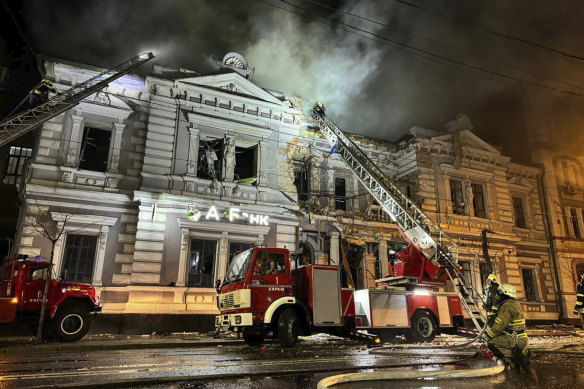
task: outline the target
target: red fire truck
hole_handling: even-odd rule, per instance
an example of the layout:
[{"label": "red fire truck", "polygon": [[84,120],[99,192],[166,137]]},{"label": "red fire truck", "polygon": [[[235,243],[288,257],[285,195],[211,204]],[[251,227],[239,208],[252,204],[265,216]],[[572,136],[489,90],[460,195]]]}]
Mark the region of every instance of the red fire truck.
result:
[{"label": "red fire truck", "polygon": [[460,297],[455,293],[444,292],[444,272],[424,259],[412,244],[406,251],[398,253],[398,263],[395,267],[398,273],[422,273],[422,280],[413,281],[414,275],[391,276],[392,286],[380,279],[377,288],[358,290],[342,287],[341,267],[337,266],[312,264],[300,265],[297,260],[298,254],[292,254],[286,249],[258,247],[247,250],[234,257],[218,292],[218,307],[221,313],[216,319],[216,325],[219,330],[228,328],[242,333],[247,344],[260,344],[268,334],[277,339],[282,347],[293,347],[299,335],[322,332],[343,336],[349,336],[360,329],[378,335],[384,340],[389,340],[401,333],[413,341],[431,342],[439,331],[453,330],[464,323]]},{"label": "red fire truck", "polygon": [[[27,322],[34,328],[38,325],[42,300],[47,274],[50,270],[49,262],[42,260],[28,260],[28,258],[6,260],[0,270],[0,323]],[[50,329],[50,334],[63,342],[73,342],[82,338],[90,330],[90,313],[101,311],[101,305],[92,285],[51,279],[48,290],[46,310],[47,314],[45,321]]]}]

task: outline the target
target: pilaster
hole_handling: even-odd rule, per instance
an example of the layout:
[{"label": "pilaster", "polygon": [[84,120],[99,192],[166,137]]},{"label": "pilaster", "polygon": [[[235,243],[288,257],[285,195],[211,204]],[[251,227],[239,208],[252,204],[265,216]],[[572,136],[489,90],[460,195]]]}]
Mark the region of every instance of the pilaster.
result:
[{"label": "pilaster", "polygon": [[191,124],[191,127],[188,128],[189,134],[189,148],[187,164],[187,171],[186,175],[195,177],[197,175],[198,163],[198,156],[200,135],[199,134],[200,130],[196,124]]},{"label": "pilaster", "polygon": [[110,163],[107,171],[114,172],[119,172],[119,166],[121,147],[123,132],[126,126],[126,123],[114,123],[113,126],[112,135],[113,139],[111,141]]},{"label": "pilaster", "polygon": [[73,122],[72,127],[70,140],[65,163],[66,166],[75,167],[77,166],[77,162],[80,156],[79,153],[83,139],[83,133],[85,117],[78,115],[82,112],[79,110],[75,110],[76,114],[72,115],[71,116]]}]

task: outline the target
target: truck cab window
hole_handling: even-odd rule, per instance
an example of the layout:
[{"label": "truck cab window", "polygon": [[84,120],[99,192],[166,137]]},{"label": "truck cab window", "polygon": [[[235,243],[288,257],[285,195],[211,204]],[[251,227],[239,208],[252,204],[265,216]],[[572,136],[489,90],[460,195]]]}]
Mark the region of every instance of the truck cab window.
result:
[{"label": "truck cab window", "polygon": [[47,271],[48,273],[48,268],[44,268],[40,269],[35,269],[31,270],[30,276],[30,280],[42,280],[46,279]]}]

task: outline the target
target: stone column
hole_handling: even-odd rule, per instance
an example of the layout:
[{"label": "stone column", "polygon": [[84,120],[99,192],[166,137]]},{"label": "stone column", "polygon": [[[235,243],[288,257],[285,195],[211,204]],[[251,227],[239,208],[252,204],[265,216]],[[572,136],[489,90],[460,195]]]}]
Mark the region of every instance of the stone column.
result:
[{"label": "stone column", "polygon": [[226,273],[228,263],[229,259],[229,245],[228,234],[226,231],[222,231],[222,236],[219,241],[219,253],[216,264],[215,269],[216,269],[215,274],[215,279],[223,279]]},{"label": "stone column", "polygon": [[271,157],[270,155],[268,141],[260,140],[258,145],[257,158],[257,169],[258,185],[264,186],[268,186],[268,181],[269,177],[268,176],[267,171],[269,164],[268,162]]},{"label": "stone column", "polygon": [[199,144],[199,130],[196,124],[192,124],[192,127],[188,127],[189,135],[189,150],[187,164],[187,171],[186,175],[195,177],[197,173],[198,156]]},{"label": "stone column", "polygon": [[338,231],[334,231],[331,233],[330,244],[330,251],[329,256],[331,265],[340,265],[341,263],[339,259],[339,254],[340,238],[339,240],[340,235]]},{"label": "stone column", "polygon": [[85,117],[78,115],[82,111],[77,109],[75,112],[78,113],[71,116],[73,121],[68,151],[65,165],[67,166],[76,167],[78,161],[83,139],[84,121]]},{"label": "stone column", "polygon": [[[235,160],[235,139],[231,136],[225,136],[224,153],[225,178],[225,182],[233,182],[235,178],[234,176]],[[219,177],[221,174],[219,171]],[[238,177],[241,178],[246,178],[244,177]]]},{"label": "stone column", "polygon": [[98,240],[96,258],[96,263],[94,267],[93,279],[92,284],[96,286],[102,286],[103,269],[104,265],[105,255],[105,250],[109,228],[108,226],[102,226],[100,231],[98,235]]},{"label": "stone column", "polygon": [[380,264],[380,268],[381,276],[384,277],[388,275],[390,270],[389,269],[388,257],[387,252],[388,250],[387,245],[387,241],[383,240],[379,242],[379,244],[378,255]]},{"label": "stone column", "polygon": [[112,133],[113,138],[110,142],[110,163],[107,171],[115,172],[119,172],[119,164],[121,148],[122,137],[126,124],[122,123],[114,123]]},{"label": "stone column", "polygon": [[182,235],[181,244],[181,249],[179,258],[178,273],[176,284],[177,287],[182,287],[186,286],[187,276],[188,249],[189,235],[189,229],[185,228],[181,228],[181,237]]}]

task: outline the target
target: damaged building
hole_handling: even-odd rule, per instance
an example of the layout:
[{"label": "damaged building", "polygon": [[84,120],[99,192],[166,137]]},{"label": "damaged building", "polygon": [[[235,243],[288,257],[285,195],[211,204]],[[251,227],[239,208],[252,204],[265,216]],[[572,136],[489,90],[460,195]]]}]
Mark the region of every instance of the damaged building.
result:
[{"label": "damaged building", "polygon": [[[16,245],[18,253],[49,258],[51,245],[33,229],[31,215],[41,214],[52,218],[65,232],[55,246],[55,272],[64,279],[94,283],[103,304],[104,317],[140,317],[139,325],[152,329],[159,315],[169,318],[174,330],[211,329],[216,311],[215,282],[223,276],[234,253],[258,244],[303,250],[306,262],[338,264],[346,257],[356,287],[374,287],[374,280],[389,274],[397,252],[405,245],[400,233],[324,138],[307,125],[302,99],[259,87],[249,79],[250,68],[241,54],[228,53],[216,73],[205,74],[155,65],[150,76],[127,75],[68,111],[41,125],[36,148],[17,174],[9,173],[2,179],[22,183],[22,203]],[[557,320],[558,307],[540,203],[540,168],[513,163],[496,148],[473,134],[470,118],[459,114],[442,132],[413,127],[408,135],[395,143],[354,135],[350,138],[459,244],[459,258],[465,274],[478,290],[488,274],[481,249],[481,232],[486,229],[495,232],[489,235],[490,255],[499,278],[516,286],[528,320]],[[46,57],[47,75],[60,91],[97,74],[97,68]]]}]

